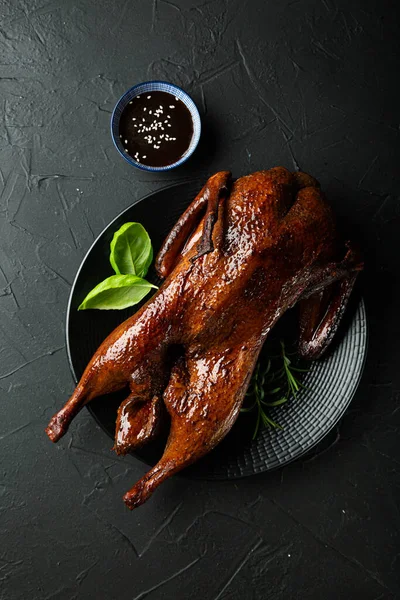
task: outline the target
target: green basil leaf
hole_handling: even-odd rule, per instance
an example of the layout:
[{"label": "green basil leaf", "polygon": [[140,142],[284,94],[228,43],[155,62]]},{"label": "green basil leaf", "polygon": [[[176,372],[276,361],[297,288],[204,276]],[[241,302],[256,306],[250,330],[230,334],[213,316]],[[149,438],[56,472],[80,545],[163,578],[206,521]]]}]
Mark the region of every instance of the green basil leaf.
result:
[{"label": "green basil leaf", "polygon": [[110,262],[116,274],[131,274],[144,278],[153,259],[153,253],[151,241],[149,235],[141,224],[133,222],[128,222],[121,226],[121,227],[114,235],[110,247],[111,252],[110,257]]},{"label": "green basil leaf", "polygon": [[113,275],[102,282],[90,291],[77,310],[96,309],[108,310],[113,309],[120,310],[134,305],[141,301],[152,289],[157,289],[157,287],[145,280],[134,275]]}]

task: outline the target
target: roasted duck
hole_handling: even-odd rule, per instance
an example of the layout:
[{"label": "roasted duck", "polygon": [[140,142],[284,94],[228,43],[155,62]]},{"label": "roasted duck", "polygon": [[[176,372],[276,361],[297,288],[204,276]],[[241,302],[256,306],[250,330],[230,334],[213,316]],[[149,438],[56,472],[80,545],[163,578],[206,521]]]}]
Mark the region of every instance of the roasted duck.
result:
[{"label": "roasted duck", "polygon": [[156,268],[165,281],[156,294],[134,315],[114,330],[96,351],[69,401],[51,420],[46,430],[50,439],[55,442],[64,435],[72,419],[84,405],[99,396],[127,387],[127,397],[118,410],[114,449],[119,454],[124,454],[148,442],[156,435],[165,410],[170,416],[170,433],[163,457],[123,498],[130,509],[143,504],[161,482],[206,454],[228,433],[237,417],[260,350],[271,329],[286,310],[299,303],[299,351],[303,357],[313,359],[322,355],[335,333],[362,263],[358,252],[349,244],[341,243],[336,230],[334,217],[315,179],[304,173],[291,173],[284,168],[278,167],[240,178],[232,184],[230,172],[220,172],[211,177],[167,237],[157,257]]}]

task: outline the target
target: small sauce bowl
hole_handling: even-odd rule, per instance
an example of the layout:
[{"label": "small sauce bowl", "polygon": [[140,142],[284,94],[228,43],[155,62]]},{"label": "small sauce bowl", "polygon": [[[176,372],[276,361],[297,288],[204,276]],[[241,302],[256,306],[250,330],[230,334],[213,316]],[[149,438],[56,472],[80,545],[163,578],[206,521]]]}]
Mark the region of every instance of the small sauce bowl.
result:
[{"label": "small sauce bowl", "polygon": [[[114,144],[121,156],[130,164],[142,170],[153,172],[167,171],[177,167],[184,163],[194,152],[199,142],[201,131],[201,121],[199,112],[193,100],[186,92],[176,85],[167,82],[159,81],[150,81],[135,85],[126,92],[122,96],[117,103],[112,114],[111,121],[111,133]],[[175,162],[160,166],[152,166],[144,164],[128,153],[127,149],[124,145],[120,130],[120,126],[121,116],[128,104],[138,97],[147,94],[150,96],[152,92],[164,92],[181,101],[185,106],[189,112],[192,120],[193,130],[191,139],[186,150]]]}]

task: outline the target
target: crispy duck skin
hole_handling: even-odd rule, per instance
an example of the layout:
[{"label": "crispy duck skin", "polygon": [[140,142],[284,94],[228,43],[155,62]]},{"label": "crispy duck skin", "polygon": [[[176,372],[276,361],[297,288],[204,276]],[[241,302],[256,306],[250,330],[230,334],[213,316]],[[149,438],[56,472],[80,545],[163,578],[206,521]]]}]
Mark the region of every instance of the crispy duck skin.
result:
[{"label": "crispy duck skin", "polygon": [[[114,450],[119,454],[124,454],[151,440],[156,434],[165,408],[171,419],[170,431],[164,454],[160,460],[123,498],[131,510],[145,502],[161,482],[206,454],[228,433],[237,417],[261,348],[269,332],[285,311],[298,303],[300,307],[299,352],[306,358],[319,358],[327,348],[339,324],[358,273],[363,267],[359,253],[348,242],[346,247],[338,238],[333,214],[315,179],[304,173],[291,173],[282,166],[240,178],[232,185],[229,171],[220,172],[211,177],[167,237],[156,259],[157,270],[166,280],[155,295],[134,315],[115,329],[101,345],[89,363],[73,394],[66,404],[51,420],[45,432],[54,443],[64,435],[72,419],[85,404],[96,397],[127,387],[130,393],[118,410]],[[171,360],[178,347],[181,351],[177,359]]]}]

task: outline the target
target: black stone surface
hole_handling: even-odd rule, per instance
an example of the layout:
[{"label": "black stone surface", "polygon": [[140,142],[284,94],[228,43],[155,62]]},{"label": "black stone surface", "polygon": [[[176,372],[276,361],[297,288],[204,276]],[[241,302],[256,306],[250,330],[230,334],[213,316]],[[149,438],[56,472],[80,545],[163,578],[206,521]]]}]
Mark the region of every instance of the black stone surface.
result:
[{"label": "black stone surface", "polygon": [[[203,599],[394,599],[400,597],[399,490],[400,483],[398,334],[400,209],[398,189],[399,107],[397,91],[399,28],[395,4],[386,0],[297,0],[267,1],[141,0],[0,0],[0,390],[0,599],[112,599],[127,600],[184,598]],[[119,459],[109,451],[110,441],[84,410],[61,443],[53,446],[43,434],[44,425],[73,389],[65,351],[64,320],[70,284],[88,246],[109,221],[136,198],[171,182],[204,178],[218,169],[229,168],[236,175],[279,164],[303,168],[319,178],[336,210],[364,246],[368,267],[363,280],[370,324],[370,350],[365,374],[354,402],[335,433],[316,454],[281,471],[235,482],[205,482],[176,478],[164,484],[149,503],[131,514],[121,502],[122,493],[143,474],[145,466],[133,458]],[[199,104],[205,129],[199,151],[181,170],[164,175],[138,173],[116,154],[109,133],[110,112],[120,95],[133,84],[154,77],[181,84]]]}]

